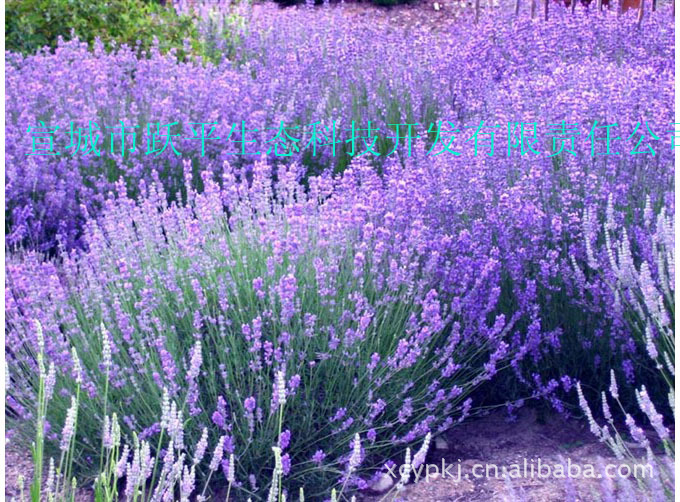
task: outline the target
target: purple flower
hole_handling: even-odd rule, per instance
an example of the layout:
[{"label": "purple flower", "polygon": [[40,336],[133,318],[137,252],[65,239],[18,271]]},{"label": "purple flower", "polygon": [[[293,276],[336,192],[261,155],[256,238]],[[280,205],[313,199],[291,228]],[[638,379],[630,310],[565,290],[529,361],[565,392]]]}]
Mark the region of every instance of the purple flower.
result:
[{"label": "purple flower", "polygon": [[344,417],[346,413],[346,409],[344,408],[339,408],[336,412],[334,416],[330,419],[330,422],[334,422],[340,420]]},{"label": "purple flower", "polygon": [[282,455],[281,458],[281,462],[283,475],[288,475],[290,471],[291,467],[291,460],[289,454],[285,453],[287,454]]},{"label": "purple flower", "polygon": [[319,465],[322,463],[326,456],[322,449],[318,449],[315,453],[312,458],[312,461]]},{"label": "purple flower", "polygon": [[264,298],[265,297],[265,293],[262,288],[263,288],[263,279],[260,277],[253,279],[252,284],[257,296],[260,300]]},{"label": "purple flower", "polygon": [[279,440],[279,447],[280,447],[282,451],[286,449],[290,443],[291,434],[290,430],[286,430],[281,433]]},{"label": "purple flower", "polygon": [[246,398],[244,402],[244,406],[245,410],[249,413],[253,413],[255,409],[256,405],[256,401],[254,397],[250,396],[250,397]]}]

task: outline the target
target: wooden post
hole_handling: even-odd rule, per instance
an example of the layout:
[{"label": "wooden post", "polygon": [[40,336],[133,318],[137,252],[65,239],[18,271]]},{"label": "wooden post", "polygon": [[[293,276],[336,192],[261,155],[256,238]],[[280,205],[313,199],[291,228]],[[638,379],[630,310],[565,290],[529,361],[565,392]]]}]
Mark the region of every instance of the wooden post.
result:
[{"label": "wooden post", "polygon": [[514,12],[516,17],[518,16],[519,12],[520,4],[520,0],[515,0],[515,7]]},{"label": "wooden post", "polygon": [[475,0],[475,23],[477,23],[479,19],[480,9],[480,0]]},{"label": "wooden post", "polygon": [[652,9],[651,7],[652,12],[656,11],[656,8],[657,0],[652,0]]},{"label": "wooden post", "polygon": [[601,12],[602,8],[602,0],[597,0],[596,5],[596,6],[598,13]]},{"label": "wooden post", "polygon": [[549,17],[549,0],[544,0],[544,20],[547,21],[548,21]]},{"label": "wooden post", "polygon": [[645,0],[640,0],[640,4],[638,18],[638,29],[641,25],[641,23],[644,16],[644,14]]},{"label": "wooden post", "polygon": [[536,0],[531,0],[531,19],[533,19],[535,18],[536,8]]},{"label": "wooden post", "polygon": [[571,0],[571,10],[572,16],[575,12],[576,2],[578,0]]}]

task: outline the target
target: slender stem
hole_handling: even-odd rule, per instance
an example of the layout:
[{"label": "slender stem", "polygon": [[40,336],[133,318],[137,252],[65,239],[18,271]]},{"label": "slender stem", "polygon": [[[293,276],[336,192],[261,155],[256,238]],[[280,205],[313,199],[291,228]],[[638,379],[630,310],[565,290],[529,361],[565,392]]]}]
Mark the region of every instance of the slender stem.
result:
[{"label": "slender stem", "polygon": [[[31,500],[34,502],[40,502],[43,461],[44,433],[44,418],[46,410],[45,389],[44,375],[41,373],[39,381],[37,418],[36,423],[36,441],[33,446],[34,460],[34,479],[30,491]],[[42,357],[42,352],[39,357]]]},{"label": "slender stem", "polygon": [[[283,417],[283,412],[284,404],[279,405],[279,413],[278,436],[278,445],[280,448],[281,442],[282,425]],[[278,486],[279,490],[278,497],[279,502],[281,500],[282,490],[282,479],[283,473],[279,471],[278,475],[279,479]]]},{"label": "slender stem", "polygon": [[[106,376],[104,394],[104,417],[108,416],[107,415],[107,409],[109,378],[108,371],[107,369]],[[100,453],[99,468],[101,472],[103,468],[104,446],[103,435],[102,437],[102,441]],[[103,434],[106,434],[106,431],[103,431]],[[110,427],[113,427],[111,423],[110,422]]]},{"label": "slender stem", "polygon": [[154,482],[155,482],[158,464],[158,460],[160,449],[162,442],[165,428],[162,428],[160,432],[158,441],[156,449],[156,454],[157,460],[154,464],[154,468],[152,474],[151,482],[151,486],[154,486]]},{"label": "slender stem", "polygon": [[233,483],[229,482],[227,492],[225,501],[228,502],[229,502],[229,498],[232,484]]}]

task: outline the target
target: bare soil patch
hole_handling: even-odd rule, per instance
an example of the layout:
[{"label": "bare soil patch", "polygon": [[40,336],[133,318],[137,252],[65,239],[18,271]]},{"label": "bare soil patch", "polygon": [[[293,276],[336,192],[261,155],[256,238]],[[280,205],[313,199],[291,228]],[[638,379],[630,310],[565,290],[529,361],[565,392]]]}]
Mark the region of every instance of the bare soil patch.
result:
[{"label": "bare soil patch", "polygon": [[[512,465],[519,465],[524,473],[523,463],[526,458],[528,474],[532,465],[537,466],[538,459],[552,468],[558,464],[566,465],[568,461],[583,468],[588,463],[599,473],[601,464],[619,464],[609,449],[595,438],[584,423],[555,415],[540,421],[533,409],[522,409],[515,421],[508,421],[505,413],[493,413],[485,417],[462,424],[445,435],[448,450],[431,450],[426,463],[439,465],[440,472],[442,461],[455,466],[448,476],[425,481],[423,476],[419,482],[407,485],[399,498],[411,502],[454,502],[458,501],[475,502],[508,501],[562,502],[566,500],[600,501],[604,483],[610,483],[605,479],[576,478],[572,479],[540,477],[535,469],[535,476],[502,478],[502,466],[512,470]],[[475,477],[471,473],[475,465],[483,465],[476,470],[480,473],[488,466],[497,466],[499,478],[495,478],[494,467],[488,467],[490,476]],[[366,497],[365,502],[375,502],[381,500],[381,496]],[[462,476],[458,475],[458,463]]]}]

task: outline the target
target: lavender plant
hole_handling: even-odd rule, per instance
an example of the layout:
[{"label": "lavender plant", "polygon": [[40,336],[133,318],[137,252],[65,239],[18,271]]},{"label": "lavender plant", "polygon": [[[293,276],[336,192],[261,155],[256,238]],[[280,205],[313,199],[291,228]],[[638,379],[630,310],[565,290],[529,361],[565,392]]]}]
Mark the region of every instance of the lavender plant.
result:
[{"label": "lavender plant", "polygon": [[[448,34],[420,34],[410,38],[382,27],[344,19],[341,9],[323,9],[308,18],[305,14],[258,9],[247,15],[248,25],[234,57],[243,64],[177,63],[173,57],[154,52],[142,61],[125,49],[109,55],[100,48],[91,53],[75,42],[64,44],[54,55],[40,54],[26,58],[8,54],[7,205],[8,243],[47,252],[85,246],[84,222],[97,217],[123,181],[129,196],[137,199],[151,183],[161,183],[170,200],[185,200],[184,161],[191,161],[192,186],[201,191],[204,171],[221,183],[225,163],[250,171],[259,156],[232,156],[240,144],[224,145],[232,126],[244,120],[261,130],[284,123],[294,126],[313,122],[366,125],[368,119],[385,134],[374,148],[381,156],[361,156],[381,173],[406,165],[415,173],[404,180],[429,187],[432,193],[418,192],[429,237],[442,240],[456,264],[440,274],[440,291],[459,296],[478,274],[494,274],[496,300],[486,307],[491,287],[478,292],[478,300],[465,303],[468,318],[500,314],[523,319],[512,339],[521,350],[513,365],[519,385],[551,398],[555,408],[564,409],[560,392],[569,393],[575,378],[604,382],[611,367],[622,367],[628,380],[638,378],[640,353],[626,324],[618,320],[609,288],[597,275],[581,273],[590,252],[601,257],[607,255],[603,239],[593,241],[593,222],[604,214],[610,193],[615,218],[637,240],[645,197],[672,213],[672,153],[661,132],[672,122],[672,25],[670,12],[660,12],[650,20],[654,29],[640,31],[626,18],[555,15],[548,24],[505,19],[501,14],[480,27],[454,26]],[[222,142],[207,142],[204,156],[197,139],[175,138],[181,158],[168,149],[160,155],[96,155],[26,156],[32,145],[25,126],[40,119],[87,128],[88,119],[145,124],[153,121],[185,127],[200,117],[220,123],[215,132]],[[481,123],[534,122],[552,124],[563,120],[574,127],[574,154],[540,155],[520,152],[498,131],[494,154],[464,139]],[[460,123],[458,154],[437,154],[448,141],[431,132],[406,149],[403,140],[394,155],[385,155],[395,147],[390,124],[419,122],[423,129],[440,118]],[[304,166],[304,174],[346,169],[350,144],[341,142],[334,157],[327,147],[311,158],[308,147],[287,157],[269,157],[273,173],[295,161]],[[596,122],[630,127],[613,144],[620,155],[601,155],[602,137],[593,143],[597,154],[593,157],[588,138]],[[562,140],[548,137],[532,145],[538,151],[552,151]],[[514,381],[497,386],[503,395],[522,392]],[[562,49],[563,33],[569,33],[574,48]],[[232,139],[244,140],[237,130]]]},{"label": "lavender plant", "polygon": [[[450,33],[406,36],[379,26],[345,18],[340,9],[322,9],[313,15],[266,10],[241,11],[249,24],[234,54],[238,66],[226,62],[217,67],[197,62],[178,64],[174,58],[154,52],[141,61],[125,48],[111,55],[98,48],[92,53],[74,42],[61,46],[54,55],[40,54],[26,58],[8,54],[7,205],[8,243],[47,252],[85,246],[84,222],[98,216],[122,180],[130,197],[138,198],[150,183],[161,183],[170,200],[184,200],[183,162],[191,160],[192,186],[202,191],[202,172],[209,172],[221,184],[225,164],[251,171],[258,156],[232,156],[240,144],[225,144],[232,127],[244,120],[261,131],[251,137],[266,147],[267,127],[338,123],[340,128],[371,123],[383,133],[375,148],[381,156],[361,156],[382,173],[407,164],[419,174],[408,182],[427,185],[438,196],[422,193],[429,235],[442,239],[453,255],[462,257],[442,277],[441,291],[457,295],[485,267],[492,267],[499,290],[496,313],[524,318],[515,346],[531,339],[520,358],[532,364],[514,365],[519,383],[551,397],[556,408],[564,409],[557,390],[570,391],[574,378],[604,381],[611,367],[624,367],[627,379],[635,379],[640,355],[625,324],[616,319],[608,286],[601,279],[576,271],[585,265],[594,219],[603,216],[611,192],[616,220],[634,231],[642,225],[643,201],[648,194],[654,206],[672,210],[669,197],[673,187],[672,153],[661,132],[672,122],[672,25],[670,12],[660,12],[650,20],[650,30],[639,31],[627,18],[556,15],[546,24],[495,16],[480,27],[453,26]],[[141,150],[144,124],[177,122],[187,133],[190,121],[217,121],[216,142],[207,141],[203,156],[199,140],[174,137],[181,158],[168,149],[159,155],[95,155],[27,156],[32,142],[25,128],[40,121],[86,128],[91,118],[103,126],[118,119],[142,125],[137,139]],[[468,136],[482,121],[486,124],[516,122],[574,123],[574,155],[564,152],[554,155],[521,154],[501,131],[496,134],[494,156],[486,146],[475,152]],[[289,157],[269,157],[273,171],[297,161],[307,173],[344,170],[351,159],[349,143],[340,142],[334,157],[327,146],[311,156],[303,136],[300,150]],[[613,144],[620,155],[592,155],[588,138],[596,122],[628,127]],[[423,130],[440,119],[450,119],[459,126],[457,154],[432,155],[444,149],[446,140]],[[409,152],[403,139],[394,154],[393,124],[421,124],[421,140],[414,140]],[[539,151],[550,152],[563,141],[547,137],[532,146]],[[469,314],[490,315],[483,303],[468,302]],[[590,244],[594,255],[607,254],[601,239]],[[566,32],[574,44],[566,51],[561,44]],[[238,127],[231,139],[243,141]],[[635,149],[648,151],[643,155],[630,155]],[[104,128],[100,141],[111,140]],[[594,147],[606,147],[599,137]]]},{"label": "lavender plant", "polygon": [[[305,190],[293,168],[278,171],[276,183],[268,166],[261,161],[248,182],[235,171],[226,171],[221,189],[206,175],[202,194],[191,189],[190,170],[186,170],[187,203],[168,205],[160,188],[152,185],[139,204],[121,193],[100,218],[87,224],[88,250],[63,257],[63,280],[37,281],[30,268],[42,275],[54,265],[29,256],[9,268],[12,296],[8,310],[8,347],[34,347],[36,338],[27,316],[38,318],[44,327],[46,352],[58,367],[57,390],[47,417],[50,422],[61,421],[78,387],[86,394],[79,399],[78,465],[84,473],[96,468],[97,438],[108,413],[119,415],[126,438],[135,433],[147,446],[146,456],[165,457],[163,443],[168,437],[176,446],[218,443],[214,459],[195,462],[195,477],[209,483],[232,478],[234,494],[259,496],[304,485],[313,488],[312,499],[337,484],[340,493],[367,486],[369,477],[394,453],[431,433],[444,431],[469,414],[469,392],[496,373],[511,354],[504,338],[514,322],[499,315],[487,326],[485,318],[473,324],[459,307],[477,296],[494,276],[479,277],[452,303],[441,298],[434,288],[450,257],[444,248],[439,255],[432,249],[408,188],[401,183],[385,184],[369,166],[357,164],[340,179],[318,178]],[[10,404],[18,431],[26,430],[23,420],[33,413],[35,361],[14,349],[7,354],[16,380]],[[273,444],[279,449],[281,466],[274,477],[269,464]],[[229,471],[229,455],[235,455],[236,472]],[[64,357],[72,345],[81,358]],[[269,486],[256,485],[261,479],[274,479]],[[395,182],[405,171],[392,175]]]},{"label": "lavender plant", "polygon": [[[652,477],[638,477],[638,483],[652,500],[671,500],[674,496],[674,438],[675,406],[674,383],[675,370],[674,337],[674,228],[673,219],[662,210],[653,222],[653,211],[648,200],[644,215],[648,238],[644,241],[648,246],[646,255],[650,260],[637,265],[631,243],[624,228],[618,241],[611,237],[616,228],[615,223],[609,218],[604,231],[607,245],[609,261],[601,265],[612,279],[611,283],[619,308],[627,313],[626,317],[635,331],[637,342],[646,348],[647,354],[667,392],[667,404],[663,403],[663,409],[670,409],[670,414],[665,417],[658,411],[645,385],[634,391],[639,409],[654,432],[654,437],[650,438],[621,401],[619,387],[615,374],[612,369],[609,394],[616,402],[620,411],[625,417],[626,432],[618,430],[606,393],[602,393],[602,412],[608,424],[601,426],[597,423],[579,384],[577,388],[580,404],[590,424],[591,431],[612,449],[618,459],[637,462],[643,452],[648,463],[653,469]],[[662,452],[654,451],[660,443]],[[600,264],[593,263],[598,269]]]},{"label": "lavender plant", "polygon": [[[210,476],[201,491],[196,482],[196,467],[206,455],[207,441],[207,428],[193,452],[189,453],[177,433],[182,427],[175,402],[171,402],[165,393],[161,431],[167,431],[169,436],[163,458],[150,456],[151,449],[148,443],[133,435],[133,449],[125,444],[121,450],[121,428],[115,413],[110,418],[106,412],[101,432],[101,451],[99,461],[100,474],[94,479],[94,501],[99,502],[162,500],[206,500],[205,495]],[[49,373],[45,369],[44,339],[40,322],[35,323],[35,333],[41,343],[36,357],[40,368],[35,442],[32,447],[34,476],[29,495],[31,502],[63,502],[75,500],[77,483],[75,478],[70,478],[70,461],[76,452],[74,439],[76,435],[79,403],[78,398],[73,399],[63,428],[61,446],[61,459],[57,468],[51,457],[44,488],[42,484],[43,478],[44,427],[48,407],[53,395],[55,380],[54,363],[50,362]],[[282,465],[281,448],[273,447],[276,465],[272,475],[276,481],[272,483],[268,500],[275,502],[286,500],[285,493],[281,489]],[[228,467],[226,500],[229,502],[232,485],[235,481],[235,461],[232,453],[228,459]],[[216,470],[223,455],[224,437],[220,437],[210,463],[212,471]],[[361,451],[358,434],[353,447],[353,458],[356,465]],[[110,353],[104,350],[104,364],[107,368],[111,365]],[[24,502],[23,480],[19,478],[20,488],[19,502]],[[341,499],[342,493],[338,496],[334,488],[331,493],[331,500]],[[125,484],[124,491],[120,495],[118,489],[121,479]],[[301,486],[299,493],[299,501],[304,502],[304,491]],[[285,397],[285,383],[281,380],[280,393]],[[426,451],[430,436],[421,450]],[[72,356],[76,362],[78,357],[74,350]],[[102,343],[106,346],[108,342],[103,338]]]}]

